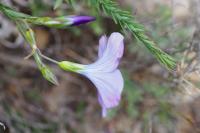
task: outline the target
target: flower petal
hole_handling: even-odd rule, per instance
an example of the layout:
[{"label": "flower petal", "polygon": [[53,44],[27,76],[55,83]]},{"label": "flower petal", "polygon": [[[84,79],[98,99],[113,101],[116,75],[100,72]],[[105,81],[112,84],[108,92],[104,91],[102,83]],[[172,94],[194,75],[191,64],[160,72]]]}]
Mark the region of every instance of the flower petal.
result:
[{"label": "flower petal", "polygon": [[107,49],[105,50],[107,50],[105,54],[111,55],[115,55],[115,57],[120,58],[122,57],[124,49],[124,45],[123,43],[124,37],[122,36],[123,35],[117,32],[113,32],[115,33],[112,33],[108,40]]},{"label": "flower petal", "polygon": [[107,39],[106,35],[105,35],[101,37],[99,41],[99,46],[98,53],[98,57],[101,58],[107,46]]},{"label": "flower petal", "polygon": [[[106,72],[111,72],[115,70],[118,67],[119,61],[123,54],[124,48],[124,41],[123,43],[124,38],[120,33],[114,32],[116,33],[112,33],[108,40],[108,42],[105,50],[102,53],[102,49],[100,54],[98,55],[102,56],[94,63],[87,66],[87,71],[94,71],[95,68],[95,71]],[[104,46],[100,47],[102,46],[99,47],[103,49],[106,46],[102,47]],[[104,40],[100,41],[103,42],[103,41]],[[101,45],[103,45],[102,43]]]},{"label": "flower petal", "polygon": [[88,73],[84,75],[89,78],[94,84],[96,87],[98,91],[99,96],[98,94],[99,103],[101,104],[103,113],[101,114],[106,115],[106,109],[114,107],[118,105],[121,98],[121,94],[124,84],[124,82],[120,71],[118,69],[110,73]]},{"label": "flower petal", "polygon": [[102,106],[102,117],[106,117],[107,113],[107,108],[106,107],[102,105],[103,103],[101,96],[100,96],[98,92],[98,99],[99,103],[102,103],[101,106]]}]

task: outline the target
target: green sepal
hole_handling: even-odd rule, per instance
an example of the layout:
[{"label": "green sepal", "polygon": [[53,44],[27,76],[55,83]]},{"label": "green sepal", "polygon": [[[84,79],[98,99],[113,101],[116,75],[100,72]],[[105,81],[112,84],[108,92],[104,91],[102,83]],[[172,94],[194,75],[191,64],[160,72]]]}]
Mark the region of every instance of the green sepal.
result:
[{"label": "green sepal", "polygon": [[30,27],[26,21],[22,20],[19,20],[15,21],[17,25],[17,27],[20,32],[23,36],[26,41],[30,44],[32,49],[35,47],[36,48],[37,48],[36,44],[35,35],[33,31]]},{"label": "green sepal", "polygon": [[41,25],[49,27],[58,28],[64,28],[68,26],[71,26],[72,23],[66,19],[68,17],[64,16],[59,17],[54,18],[48,17],[31,17],[26,19],[27,22],[33,24],[37,25]]},{"label": "green sepal", "polygon": [[33,56],[34,56],[34,58],[38,67],[42,74],[45,79],[54,84],[57,85],[59,84],[57,78],[56,77],[48,66],[43,63],[41,58],[37,51],[36,51]]},{"label": "green sepal", "polygon": [[79,64],[67,61],[62,61],[58,63],[58,66],[62,69],[66,71],[77,72],[80,70],[83,70],[84,69],[84,65]]},{"label": "green sepal", "polygon": [[44,78],[50,82],[56,85],[59,85],[57,78],[52,72],[52,71],[47,65],[43,65],[43,66],[40,70]]},{"label": "green sepal", "polygon": [[34,39],[35,37],[35,35],[32,29],[28,29],[25,34],[26,38],[26,39],[30,45],[31,44],[36,45],[36,40]]}]

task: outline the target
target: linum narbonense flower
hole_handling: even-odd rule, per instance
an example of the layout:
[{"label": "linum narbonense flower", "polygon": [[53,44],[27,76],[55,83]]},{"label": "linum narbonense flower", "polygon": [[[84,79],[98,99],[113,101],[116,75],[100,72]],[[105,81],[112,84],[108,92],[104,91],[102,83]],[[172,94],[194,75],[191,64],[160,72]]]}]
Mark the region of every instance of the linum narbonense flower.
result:
[{"label": "linum narbonense flower", "polygon": [[75,72],[83,75],[93,82],[97,89],[98,95],[98,100],[102,108],[102,116],[105,117],[107,112],[107,109],[115,107],[119,104],[120,99],[124,84],[123,78],[121,73],[118,68],[119,62],[123,54],[124,50],[124,41],[123,43],[124,37],[119,33],[115,32],[114,34],[113,32],[109,38],[103,35],[99,41],[99,45],[98,58],[94,63],[88,65],[84,65],[70,62],[69,61],[65,61],[59,62],[59,65],[63,70]]},{"label": "linum narbonense flower", "polygon": [[69,26],[75,26],[87,23],[95,20],[97,18],[90,16],[79,16],[73,15],[75,16],[71,15],[73,16],[65,16],[53,18],[49,17],[33,17],[27,18],[27,20],[28,22],[40,25],[44,25],[49,27],[62,28]]}]

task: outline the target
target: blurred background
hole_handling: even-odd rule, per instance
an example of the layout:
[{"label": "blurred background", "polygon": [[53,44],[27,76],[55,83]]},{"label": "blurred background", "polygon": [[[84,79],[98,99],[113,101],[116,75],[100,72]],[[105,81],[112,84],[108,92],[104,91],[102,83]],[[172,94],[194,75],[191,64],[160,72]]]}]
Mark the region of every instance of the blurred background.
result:
[{"label": "blurred background", "polygon": [[[125,85],[120,105],[116,108],[109,111],[108,117],[104,119],[101,116],[101,108],[98,103],[95,86],[87,79],[77,74],[61,71],[54,64],[49,64],[58,77],[60,85],[56,87],[44,79],[37,68],[33,59],[24,60],[23,58],[31,52],[30,48],[20,35],[15,25],[2,14],[0,14],[0,120],[7,124],[11,133],[200,133],[200,92],[199,88],[200,68],[200,0],[117,0],[120,6],[125,10],[132,12],[136,20],[145,26],[147,33],[157,44],[162,49],[176,58],[179,62],[175,71],[170,72],[161,65],[156,60],[141,43],[136,41],[130,33],[125,33],[125,53],[121,61],[120,68],[123,74],[125,81]],[[114,24],[113,20],[102,13],[98,14],[92,5],[90,7],[86,1],[77,0],[72,6],[65,3],[57,10],[53,10],[54,0],[3,0],[3,2],[19,11],[37,16],[56,16],[77,14],[78,15],[89,15],[98,17],[95,22],[85,25],[63,29],[61,30],[39,26],[32,27],[36,33],[37,43],[43,54],[58,60],[67,60],[84,64],[88,64],[96,60],[98,49],[98,41],[101,35],[110,35],[110,33],[121,30],[119,26]]]}]

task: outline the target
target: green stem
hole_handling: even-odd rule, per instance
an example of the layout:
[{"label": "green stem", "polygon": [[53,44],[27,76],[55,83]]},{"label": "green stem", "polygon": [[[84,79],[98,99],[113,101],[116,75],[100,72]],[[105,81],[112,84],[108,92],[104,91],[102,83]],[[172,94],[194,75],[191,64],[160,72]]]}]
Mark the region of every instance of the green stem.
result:
[{"label": "green stem", "polygon": [[43,58],[53,63],[58,64],[59,64],[59,62],[53,59],[46,56],[41,53],[39,49],[37,49],[38,54]]}]

